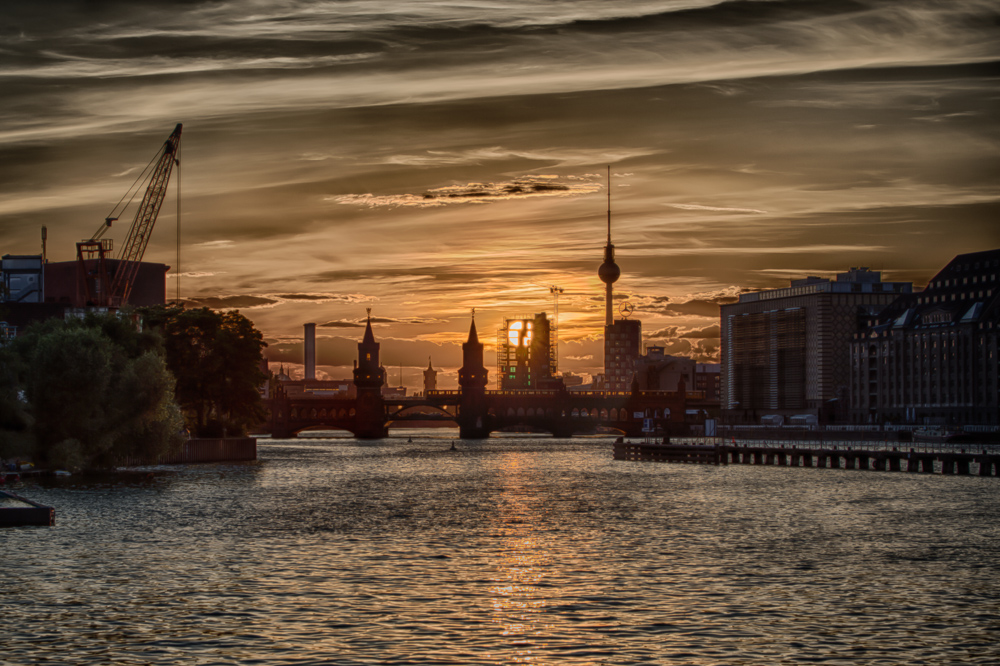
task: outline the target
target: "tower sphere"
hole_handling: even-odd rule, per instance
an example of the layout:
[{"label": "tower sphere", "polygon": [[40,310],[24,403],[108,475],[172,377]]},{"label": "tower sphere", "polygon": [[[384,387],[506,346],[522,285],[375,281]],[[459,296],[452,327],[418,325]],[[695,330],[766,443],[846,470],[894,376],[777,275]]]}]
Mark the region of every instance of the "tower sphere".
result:
[{"label": "tower sphere", "polygon": [[605,261],[599,268],[598,274],[601,281],[607,284],[611,284],[617,281],[621,275],[621,271],[618,265],[612,261]]}]

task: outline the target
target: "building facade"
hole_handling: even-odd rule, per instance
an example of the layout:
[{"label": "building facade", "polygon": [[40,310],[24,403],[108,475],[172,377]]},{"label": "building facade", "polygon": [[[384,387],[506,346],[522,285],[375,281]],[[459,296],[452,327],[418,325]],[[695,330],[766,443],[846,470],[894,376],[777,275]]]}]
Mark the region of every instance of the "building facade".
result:
[{"label": "building facade", "polygon": [[44,263],[41,255],[11,255],[7,254],[0,258],[0,302],[23,303],[45,303],[44,276]]},{"label": "building facade", "polygon": [[556,388],[562,384],[555,375],[557,370],[554,344],[551,343],[550,324],[545,312],[531,316],[504,319],[503,326],[498,330],[497,345],[497,364],[498,382],[500,390],[538,390]]},{"label": "building facade", "polygon": [[636,364],[641,355],[642,343],[641,321],[637,320],[620,319],[605,327],[605,358],[603,384],[603,390],[615,392],[631,390],[631,386]]},{"label": "building facade", "polygon": [[998,335],[1000,320],[1000,250],[958,255],[931,280],[924,291],[900,297],[871,320],[867,329],[856,334],[851,345],[851,416],[856,423],[935,425],[995,425],[1000,423],[1000,384],[998,378]]},{"label": "building facade", "polygon": [[716,363],[698,363],[696,366],[695,375],[694,390],[703,392],[707,401],[719,401],[721,397],[721,379],[720,364]]},{"label": "building facade", "polygon": [[646,354],[637,358],[634,365],[634,376],[638,384],[639,389],[645,391],[677,391],[682,379],[686,390],[695,386],[696,363],[692,358],[666,355],[662,346],[651,345],[646,349]]},{"label": "building facade", "polygon": [[863,328],[869,318],[901,295],[912,293],[912,282],[882,282],[880,272],[861,267],[838,274],[834,280],[812,277],[792,281],[790,287],[742,294],[737,303],[721,306],[721,380],[723,417],[732,422],[757,422],[766,414],[816,414],[835,412],[846,415],[850,381],[850,347],[854,334]]}]

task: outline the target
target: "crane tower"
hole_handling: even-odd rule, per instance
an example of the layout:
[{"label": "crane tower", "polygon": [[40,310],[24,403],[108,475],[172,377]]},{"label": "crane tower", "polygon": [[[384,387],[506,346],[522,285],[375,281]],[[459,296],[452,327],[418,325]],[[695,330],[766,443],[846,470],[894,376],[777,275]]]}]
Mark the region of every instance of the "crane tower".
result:
[{"label": "crane tower", "polygon": [[77,243],[78,287],[77,299],[80,303],[106,307],[119,307],[127,303],[156,220],[166,194],[168,184],[174,165],[179,163],[178,155],[182,125],[179,123],[133,186],[148,182],[147,186],[119,255],[113,264],[109,261],[113,246],[112,239],[102,237],[137,194],[130,188],[91,238]]}]

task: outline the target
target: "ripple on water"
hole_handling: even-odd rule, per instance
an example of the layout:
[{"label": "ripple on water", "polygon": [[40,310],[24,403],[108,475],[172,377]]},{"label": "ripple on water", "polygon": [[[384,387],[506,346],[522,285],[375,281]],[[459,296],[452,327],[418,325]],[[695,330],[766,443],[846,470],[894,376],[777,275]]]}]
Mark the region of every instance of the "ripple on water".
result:
[{"label": "ripple on water", "polygon": [[475,664],[520,663],[799,664],[997,663],[996,630],[1000,623],[1000,541],[994,519],[1000,506],[995,479],[804,469],[637,464],[611,461],[608,441],[505,438],[465,444],[449,453],[450,439],[427,436],[411,442],[396,439],[360,444],[351,440],[262,441],[257,465],[190,466],[157,471],[152,481],[33,487],[27,495],[58,508],[56,528],[5,530],[0,536],[5,581],[0,590],[5,616],[4,663],[153,663],[231,664],[392,663]]}]

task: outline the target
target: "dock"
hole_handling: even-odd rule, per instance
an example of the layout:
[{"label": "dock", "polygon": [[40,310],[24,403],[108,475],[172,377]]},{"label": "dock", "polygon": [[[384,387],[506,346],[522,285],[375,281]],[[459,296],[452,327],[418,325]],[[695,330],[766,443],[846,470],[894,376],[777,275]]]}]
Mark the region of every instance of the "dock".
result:
[{"label": "dock", "polygon": [[1000,454],[986,451],[972,452],[942,449],[936,451],[890,448],[882,449],[853,447],[801,448],[797,447],[724,444],[668,444],[644,442],[616,442],[613,447],[614,460],[724,465],[735,464],[883,471],[954,475],[1000,476]]},{"label": "dock", "polygon": [[14,504],[14,506],[0,506],[0,527],[35,526],[54,526],[54,508],[38,503],[6,490],[0,490],[0,500],[4,500],[5,505]]}]

